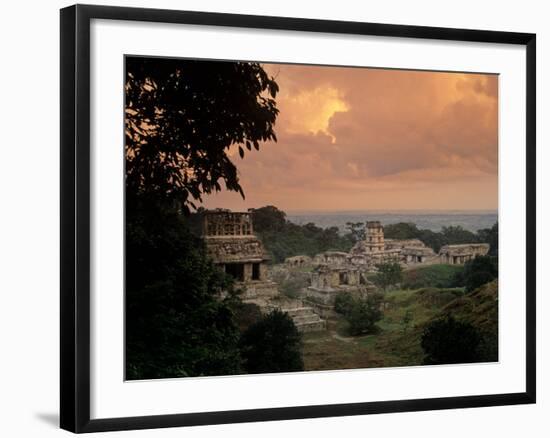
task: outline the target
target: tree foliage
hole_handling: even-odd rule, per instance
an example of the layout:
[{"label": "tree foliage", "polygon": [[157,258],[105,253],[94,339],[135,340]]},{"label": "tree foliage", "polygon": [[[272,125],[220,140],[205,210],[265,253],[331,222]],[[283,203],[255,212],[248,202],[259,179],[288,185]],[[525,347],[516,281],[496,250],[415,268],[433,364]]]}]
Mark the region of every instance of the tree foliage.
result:
[{"label": "tree foliage", "polygon": [[342,315],[348,315],[351,311],[355,303],[355,300],[351,293],[347,292],[341,292],[335,297],[334,306],[334,311]]},{"label": "tree foliage", "polygon": [[261,233],[282,231],[285,227],[287,221],[285,212],[272,205],[262,207],[252,210],[252,218],[255,231]]},{"label": "tree foliage", "polygon": [[478,231],[478,235],[481,242],[490,243],[490,250],[488,255],[498,257],[498,223],[496,223],[490,228],[486,229],[482,229]]},{"label": "tree foliage", "polygon": [[380,302],[374,297],[370,296],[365,299],[361,298],[355,300],[351,308],[345,316],[349,324],[348,330],[351,335],[354,336],[377,333],[379,329],[376,324],[381,319],[383,315],[380,309]]},{"label": "tree foliage", "polygon": [[384,234],[385,238],[401,240],[412,239],[419,237],[420,231],[415,223],[411,223],[399,222],[401,223],[389,224],[384,226]]},{"label": "tree foliage", "polygon": [[281,263],[288,257],[302,254],[312,256],[328,250],[349,251],[353,243],[349,237],[340,235],[337,227],[321,228],[312,223],[301,225],[294,224],[286,219],[286,214],[272,205],[252,210],[252,218],[255,231],[272,257],[273,263]]},{"label": "tree foliage", "polygon": [[474,233],[459,226],[443,226],[441,233],[443,237],[443,241],[447,244],[459,244],[474,243],[479,242],[479,237]]},{"label": "tree foliage", "polygon": [[289,315],[279,310],[275,310],[248,328],[242,336],[241,345],[244,369],[249,373],[266,373],[300,371],[304,369],[301,344],[301,335]]},{"label": "tree foliage", "polygon": [[498,287],[498,280],[496,279],[472,291],[457,295],[455,299],[447,303],[442,310],[443,316],[448,314],[452,315],[455,319],[473,325],[479,332],[481,336],[481,340],[476,353],[476,357],[477,361],[488,362],[493,362],[498,360],[498,347],[499,311],[498,300],[499,296]]},{"label": "tree foliage", "polygon": [[[243,193],[235,166],[230,157],[230,148],[234,148],[242,158],[246,150],[259,149],[261,141],[276,140],[273,128],[278,111],[275,102],[278,87],[258,63],[198,61],[174,59],[127,57],[125,121],[126,195],[126,374],[128,379],[140,379],[233,374],[242,372],[239,344],[240,336],[234,312],[238,299],[232,291],[231,281],[209,261],[202,241],[191,230],[199,225],[191,219],[200,219],[202,212],[185,219],[183,214],[206,194],[221,190],[223,182],[226,189]],[[219,293],[222,289],[230,293],[224,300]],[[241,318],[242,327],[252,323]]]},{"label": "tree foliage", "polygon": [[496,257],[486,256],[478,256],[464,264],[464,270],[455,277],[455,281],[456,285],[464,286],[467,292],[472,291],[485,284],[490,282],[498,277],[498,260]]},{"label": "tree foliage", "polygon": [[355,243],[365,240],[366,236],[366,224],[363,222],[346,222],[346,229],[349,231],[350,239]]},{"label": "tree foliage", "polygon": [[378,294],[370,294],[367,298],[355,297],[348,292],[342,292],[336,296],[335,301],[334,308],[336,312],[344,316],[348,324],[348,331],[350,335],[354,336],[377,333],[379,330],[376,324],[382,317],[383,315],[380,309],[382,297]]},{"label": "tree foliage", "polygon": [[202,195],[222,190],[220,180],[224,182],[226,190],[237,191],[244,197],[244,192],[240,185],[236,167],[229,154],[230,147],[236,148],[243,159],[246,150],[259,149],[261,141],[276,140],[274,125],[278,111],[275,100],[279,85],[268,75],[259,63],[187,60],[171,58],[126,57],[125,147],[126,163],[126,186],[131,193],[152,195],[158,200],[176,201],[185,208],[193,207],[195,201],[201,201]]},{"label": "tree foliage", "polygon": [[222,289],[231,291],[231,281],[208,259],[202,242],[190,233],[179,211],[154,203],[140,204],[137,211],[135,205],[127,211],[126,232],[126,374],[128,379],[144,379],[209,375],[234,374],[240,372],[239,331],[233,320],[229,299],[221,300],[217,295]]},{"label": "tree foliage", "polygon": [[372,281],[378,286],[385,290],[389,287],[397,284],[403,282],[403,270],[400,264],[396,262],[391,262],[389,263],[384,263],[376,265],[377,271],[376,275],[372,276]]},{"label": "tree foliage", "polygon": [[470,323],[459,321],[449,315],[431,322],[424,330],[421,340],[421,345],[425,353],[424,364],[449,364],[478,362],[482,360],[480,354],[479,349],[482,339],[479,330]]}]

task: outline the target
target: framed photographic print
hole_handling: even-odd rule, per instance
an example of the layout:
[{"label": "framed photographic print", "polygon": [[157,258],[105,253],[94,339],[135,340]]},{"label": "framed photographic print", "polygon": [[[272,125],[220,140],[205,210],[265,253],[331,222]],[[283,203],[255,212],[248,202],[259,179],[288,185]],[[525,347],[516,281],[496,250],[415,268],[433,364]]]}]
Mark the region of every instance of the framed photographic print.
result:
[{"label": "framed photographic print", "polygon": [[130,8],[76,5],[61,10],[61,427],[73,433],[535,403],[535,34]]}]

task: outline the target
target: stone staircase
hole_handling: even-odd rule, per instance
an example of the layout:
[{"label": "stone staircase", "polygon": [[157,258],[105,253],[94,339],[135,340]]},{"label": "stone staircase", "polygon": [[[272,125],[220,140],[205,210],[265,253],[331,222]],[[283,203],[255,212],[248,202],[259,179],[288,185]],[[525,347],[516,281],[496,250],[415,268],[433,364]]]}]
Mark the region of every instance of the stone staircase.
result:
[{"label": "stone staircase", "polygon": [[303,333],[310,332],[326,330],[326,321],[320,318],[320,316],[314,312],[312,307],[303,306],[291,308],[283,309],[292,319],[299,331]]},{"label": "stone staircase", "polygon": [[250,303],[258,305],[263,313],[268,313],[273,310],[277,309],[288,314],[292,319],[299,331],[303,333],[308,332],[321,331],[326,330],[326,321],[320,317],[318,313],[316,313],[314,307],[310,306],[300,299],[292,299],[288,298],[278,299],[249,299],[243,300],[247,303]]}]

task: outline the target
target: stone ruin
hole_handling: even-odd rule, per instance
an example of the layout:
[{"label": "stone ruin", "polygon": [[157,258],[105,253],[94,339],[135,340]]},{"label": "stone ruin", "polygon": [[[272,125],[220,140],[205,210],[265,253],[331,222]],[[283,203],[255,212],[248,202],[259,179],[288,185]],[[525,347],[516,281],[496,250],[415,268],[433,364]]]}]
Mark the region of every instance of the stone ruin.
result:
[{"label": "stone ruin", "polygon": [[243,299],[248,300],[261,299],[269,299],[278,295],[276,284],[267,278],[267,264],[269,257],[262,243],[254,233],[250,213],[232,212],[223,210],[207,211],[204,216],[203,229],[203,237],[205,241],[208,256],[225,272],[234,278],[237,286],[243,290]]},{"label": "stone ruin", "polygon": [[285,265],[289,267],[297,268],[304,267],[310,267],[312,264],[312,258],[308,256],[304,255],[299,255],[297,256],[289,257],[285,259]]},{"label": "stone ruin", "polygon": [[375,265],[387,262],[396,262],[400,260],[400,256],[401,248],[395,247],[386,247],[384,236],[383,227],[379,221],[370,221],[366,223],[366,230],[365,239],[356,243],[352,248],[349,255],[360,256],[364,256],[364,261],[356,257],[356,261],[366,265],[369,269],[374,269]]},{"label": "stone ruin", "polygon": [[208,211],[204,214],[203,235],[209,257],[225,272],[234,278],[236,288],[242,290],[241,298],[244,302],[257,304],[263,312],[268,312],[276,308],[286,312],[290,315],[298,329],[303,332],[322,330],[326,329],[326,321],[321,319],[311,307],[307,306],[300,300],[284,299],[280,294],[276,283],[268,278],[267,271],[267,263],[270,259],[260,239],[254,234],[252,220],[249,212],[233,212],[225,210]]},{"label": "stone ruin", "polygon": [[445,245],[438,254],[418,239],[385,239],[383,227],[379,221],[371,221],[366,223],[366,232],[364,240],[356,243],[349,253],[337,251],[327,251],[316,255],[312,260],[313,270],[311,274],[311,283],[305,292],[307,303],[314,307],[316,312],[323,316],[328,316],[333,313],[334,301],[337,295],[342,292],[349,292],[357,296],[365,296],[376,289],[367,278],[367,272],[376,272],[378,264],[389,262],[396,262],[406,269],[411,267],[435,264],[463,264],[479,255],[486,255],[489,251],[489,244],[481,244]]},{"label": "stone ruin", "polygon": [[490,248],[488,244],[482,243],[460,244],[443,246],[438,254],[418,239],[406,239],[402,240],[392,239],[384,239],[383,227],[379,221],[367,222],[365,239],[355,244],[349,254],[349,259],[352,264],[364,265],[373,270],[377,264],[388,262],[398,262],[405,268],[417,265],[446,264],[463,264],[479,255],[487,255]]},{"label": "stone ruin", "polygon": [[446,245],[441,248],[439,254],[440,262],[446,264],[461,265],[473,259],[478,256],[482,256],[487,255],[490,249],[490,245],[485,243],[479,244],[466,244]]},{"label": "stone ruin", "polygon": [[312,268],[308,286],[302,290],[299,299],[287,298],[280,294],[277,283],[270,279],[267,264],[270,259],[261,241],[254,233],[250,212],[233,212],[226,210],[215,210],[204,213],[203,235],[209,257],[228,274],[234,278],[237,287],[243,291],[242,301],[257,304],[264,313],[276,308],[289,313],[300,331],[305,332],[326,329],[326,321],[319,316],[328,317],[334,313],[334,302],[337,295],[343,292],[348,292],[355,296],[365,297],[377,288],[367,279],[367,273],[376,271],[376,265],[386,262],[396,262],[407,268],[421,265],[440,264],[463,264],[479,255],[486,255],[490,249],[488,244],[443,245],[438,255],[418,239],[385,239],[383,227],[379,221],[367,221],[365,239],[355,244],[349,253],[338,251],[327,251],[312,257],[299,255],[287,258],[279,268],[291,272],[308,273],[299,268]]},{"label": "stone ruin", "polygon": [[341,293],[347,292],[356,297],[365,298],[371,292],[375,291],[375,287],[366,277],[367,270],[362,266],[352,265],[347,259],[347,263],[334,265],[323,263],[316,265],[311,274],[311,285],[304,291],[306,302],[314,308],[316,312],[325,317],[333,315],[336,296]]}]

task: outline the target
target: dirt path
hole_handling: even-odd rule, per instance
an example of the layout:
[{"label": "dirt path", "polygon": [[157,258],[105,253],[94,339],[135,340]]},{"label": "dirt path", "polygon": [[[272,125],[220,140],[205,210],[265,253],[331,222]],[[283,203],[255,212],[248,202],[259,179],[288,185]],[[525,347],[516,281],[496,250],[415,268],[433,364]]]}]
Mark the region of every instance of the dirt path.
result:
[{"label": "dirt path", "polygon": [[336,333],[333,333],[332,336],[333,338],[341,341],[350,343],[355,341],[353,337],[345,337],[341,336]]}]

